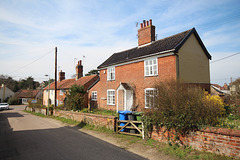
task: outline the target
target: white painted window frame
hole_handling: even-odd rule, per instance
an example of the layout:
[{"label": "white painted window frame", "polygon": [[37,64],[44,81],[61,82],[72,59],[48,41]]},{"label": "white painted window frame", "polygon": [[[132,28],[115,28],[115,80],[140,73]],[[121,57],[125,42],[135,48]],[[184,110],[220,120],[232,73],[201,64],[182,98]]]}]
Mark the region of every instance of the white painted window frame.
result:
[{"label": "white painted window frame", "polygon": [[[158,94],[157,93],[157,92],[156,88],[146,88],[145,91],[145,108],[151,108],[154,104],[154,95]],[[147,96],[147,92],[150,92],[148,91],[153,91],[153,94],[149,95],[148,96],[150,96],[151,99],[152,97],[152,104],[149,104],[149,102],[147,102]]]},{"label": "white painted window frame", "polygon": [[92,91],[91,98],[92,101],[97,101],[97,91]]},{"label": "white painted window frame", "polygon": [[115,67],[111,67],[107,68],[107,80],[110,81],[115,80]]},{"label": "white painted window frame", "polygon": [[150,58],[152,59],[148,59],[144,60],[144,76],[148,77],[149,76],[157,76],[158,74],[158,58]]},{"label": "white painted window frame", "polygon": [[[115,105],[115,90],[114,89],[111,89],[107,90],[107,105]],[[111,93],[111,94],[110,95],[110,93]]]}]

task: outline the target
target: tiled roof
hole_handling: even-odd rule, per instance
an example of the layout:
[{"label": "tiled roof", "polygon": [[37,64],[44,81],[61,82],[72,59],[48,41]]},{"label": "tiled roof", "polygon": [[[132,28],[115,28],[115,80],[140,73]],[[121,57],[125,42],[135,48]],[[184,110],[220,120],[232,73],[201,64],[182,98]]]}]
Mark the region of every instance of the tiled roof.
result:
[{"label": "tiled roof", "polygon": [[[75,84],[79,85],[83,85],[85,84],[92,79],[97,76],[99,75],[92,75],[88,76],[82,77],[77,80],[75,78],[73,79],[67,79],[60,81],[62,82],[57,81],[57,89],[67,89],[71,88],[71,86]],[[50,84],[50,89],[52,89],[50,90],[55,89],[55,81]],[[44,88],[44,89],[48,89],[48,86]]]},{"label": "tiled roof", "polygon": [[21,90],[19,94],[16,96],[19,98],[35,98],[39,92],[41,90]]},{"label": "tiled roof", "polygon": [[153,55],[154,54],[163,54],[163,53],[171,50],[177,53],[178,51],[184,43],[190,36],[192,33],[195,34],[196,38],[197,38],[199,43],[202,47],[205,53],[208,57],[211,60],[211,56],[206,49],[198,34],[195,29],[195,28],[188,30],[174,35],[166,38],[155,41],[148,45],[144,46],[137,47],[127,50],[121,52],[115,53],[99,66],[97,67],[100,68],[106,67],[108,66],[125,62],[144,57]]}]

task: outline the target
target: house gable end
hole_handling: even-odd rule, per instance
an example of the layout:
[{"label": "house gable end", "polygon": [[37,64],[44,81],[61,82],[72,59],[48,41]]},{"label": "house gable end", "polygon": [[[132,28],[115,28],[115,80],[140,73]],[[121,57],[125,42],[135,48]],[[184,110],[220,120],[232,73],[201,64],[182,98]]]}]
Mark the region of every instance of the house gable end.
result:
[{"label": "house gable end", "polygon": [[209,60],[210,59],[211,61],[211,55],[210,55],[202,41],[195,28],[193,28],[186,36],[177,46],[178,47],[176,47],[174,52],[177,53],[178,53],[179,50],[189,38],[192,34],[194,34],[196,38],[197,39],[199,44],[202,48]]}]

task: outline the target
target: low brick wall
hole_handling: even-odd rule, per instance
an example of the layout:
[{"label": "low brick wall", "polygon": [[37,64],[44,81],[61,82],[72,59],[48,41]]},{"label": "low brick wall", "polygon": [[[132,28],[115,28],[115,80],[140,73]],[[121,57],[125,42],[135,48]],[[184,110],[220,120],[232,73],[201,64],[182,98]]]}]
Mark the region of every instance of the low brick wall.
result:
[{"label": "low brick wall", "polygon": [[[239,130],[235,130],[222,128],[209,128],[199,131],[195,132],[191,132],[189,135],[182,137],[180,135],[180,141],[179,139],[180,144],[185,145],[191,146],[195,149],[203,151],[212,152],[218,154],[224,155],[237,158],[240,158],[240,132]],[[167,142],[168,140],[169,135],[172,139],[174,136],[174,132],[164,132],[164,128],[154,128],[153,132],[151,134],[151,138],[158,141],[163,142]]]},{"label": "low brick wall", "polygon": [[57,116],[66,118],[74,120],[80,122],[84,122],[88,124],[97,126],[101,127],[105,127],[112,130],[115,130],[116,118],[118,117],[112,116],[101,115],[86,113],[74,112],[70,111],[54,110],[53,113],[54,116]]},{"label": "low brick wall", "polygon": [[[26,107],[25,110],[30,111],[36,113],[43,113],[41,114],[47,115],[47,108],[38,108]],[[52,115],[52,112],[50,111],[49,110],[49,114]]]}]

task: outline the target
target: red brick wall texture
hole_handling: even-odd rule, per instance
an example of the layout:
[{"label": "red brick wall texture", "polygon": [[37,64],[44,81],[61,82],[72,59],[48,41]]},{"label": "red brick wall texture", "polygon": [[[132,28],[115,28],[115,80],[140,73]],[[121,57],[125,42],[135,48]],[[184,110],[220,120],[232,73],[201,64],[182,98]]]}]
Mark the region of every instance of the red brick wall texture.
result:
[{"label": "red brick wall texture", "polygon": [[[240,131],[238,130],[224,129],[225,128],[212,129],[208,128],[200,131],[194,132],[192,132],[188,135],[184,137],[180,135],[180,144],[191,146],[195,149],[203,151],[206,151],[214,153],[228,156],[238,158],[240,158]],[[154,128],[154,129],[151,135],[151,138],[158,141],[163,142],[167,142],[168,140],[167,136],[170,136],[173,140],[174,134],[174,132],[164,132],[164,128]]]},{"label": "red brick wall texture", "polygon": [[80,122],[84,122],[88,124],[100,127],[105,127],[111,130],[114,130],[115,128],[115,122],[117,117],[113,116],[100,115],[87,113],[83,113],[68,111],[54,110],[53,115],[56,116],[63,117],[65,118],[74,120]]}]

